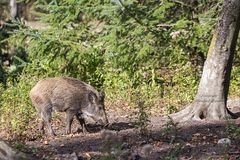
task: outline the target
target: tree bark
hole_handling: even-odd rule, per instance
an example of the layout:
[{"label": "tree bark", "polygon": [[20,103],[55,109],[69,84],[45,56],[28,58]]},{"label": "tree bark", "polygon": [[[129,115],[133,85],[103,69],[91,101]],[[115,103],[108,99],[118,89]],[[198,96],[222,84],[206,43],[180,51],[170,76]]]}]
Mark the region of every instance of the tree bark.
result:
[{"label": "tree bark", "polygon": [[229,89],[231,69],[238,36],[240,23],[240,0],[225,0],[223,5],[223,9],[221,15],[217,28],[213,36],[209,49],[207,59],[204,65],[203,72],[199,86],[197,94],[193,103],[187,107],[183,110],[177,113],[172,115],[172,118],[179,121],[193,120],[210,119],[215,120],[224,119],[228,117],[236,118],[234,117],[236,116],[227,109],[227,98]]},{"label": "tree bark", "polygon": [[11,18],[15,19],[17,16],[17,4],[16,0],[10,0],[9,4],[10,8],[10,12]]}]

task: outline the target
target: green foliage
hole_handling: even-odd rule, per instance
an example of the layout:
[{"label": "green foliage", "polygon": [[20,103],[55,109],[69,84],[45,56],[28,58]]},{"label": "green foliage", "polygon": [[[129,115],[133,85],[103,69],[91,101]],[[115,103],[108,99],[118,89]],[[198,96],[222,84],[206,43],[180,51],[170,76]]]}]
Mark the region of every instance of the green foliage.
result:
[{"label": "green foliage", "polygon": [[[139,100],[136,105],[136,110],[137,110],[135,114],[137,115],[137,118],[135,122],[136,123],[135,126],[138,130],[139,129],[141,134],[146,135],[148,134],[148,128],[147,128],[150,121],[149,118],[148,110],[149,108],[148,106],[144,104],[144,101]],[[138,96],[140,96],[139,94]]]},{"label": "green foliage", "polygon": [[239,97],[240,95],[240,87],[239,89],[240,81],[240,67],[238,66],[234,66],[232,70],[231,82],[230,91],[229,91],[231,95],[232,96]]},{"label": "green foliage", "polygon": [[172,144],[175,140],[179,132],[179,130],[178,123],[175,123],[171,117],[169,116],[168,115],[168,120],[166,124],[164,126],[163,136],[167,139],[169,139],[170,143]]},{"label": "green foliage", "polygon": [[227,121],[226,127],[226,131],[229,137],[233,139],[237,139],[236,140],[240,138],[240,130],[239,126],[235,125],[237,124],[232,123],[229,121]]},{"label": "green foliage", "polygon": [[18,79],[13,81],[9,80],[7,83],[8,88],[4,90],[1,86],[1,90],[2,94],[0,96],[1,107],[0,108],[0,114],[1,120],[0,118],[1,125],[0,127],[2,131],[4,130],[8,133],[22,135],[28,126],[27,125],[32,118],[33,118],[35,110],[32,106],[28,95],[31,88],[36,80],[33,76],[32,78],[30,75],[22,74]]},{"label": "green foliage", "polygon": [[[237,141],[239,140],[240,136],[240,129],[238,125],[233,122],[232,122],[229,120],[227,120],[226,125],[226,129],[225,127],[227,135],[231,140],[232,142]],[[222,148],[222,152],[221,150],[223,157],[224,155],[224,159],[229,159],[229,150],[231,149],[231,145],[229,144],[224,144]]]},{"label": "green foliage", "polygon": [[19,72],[21,72],[23,68],[26,64],[28,60],[27,57],[25,49],[23,45],[20,45],[16,46],[15,43],[10,43],[12,42],[5,40],[10,36],[12,31],[16,29],[19,29],[17,22],[18,23],[16,20],[16,24],[12,24],[14,23],[10,21],[2,25],[0,32],[0,83],[1,81],[4,85],[6,82],[8,77],[9,78],[15,78]]}]

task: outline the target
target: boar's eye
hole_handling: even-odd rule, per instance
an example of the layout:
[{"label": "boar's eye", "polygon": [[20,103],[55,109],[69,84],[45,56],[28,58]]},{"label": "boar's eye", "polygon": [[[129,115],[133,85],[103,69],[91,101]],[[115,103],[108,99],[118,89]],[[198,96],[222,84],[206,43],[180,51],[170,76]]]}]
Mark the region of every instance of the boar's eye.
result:
[{"label": "boar's eye", "polygon": [[89,101],[92,103],[96,103],[96,101],[97,97],[95,93],[91,92],[88,94]]}]

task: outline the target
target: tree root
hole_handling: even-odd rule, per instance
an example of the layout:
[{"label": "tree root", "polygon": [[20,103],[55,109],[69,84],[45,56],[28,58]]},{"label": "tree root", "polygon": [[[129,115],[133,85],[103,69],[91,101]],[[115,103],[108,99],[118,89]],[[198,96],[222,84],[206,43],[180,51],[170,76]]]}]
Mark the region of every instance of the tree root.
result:
[{"label": "tree root", "polygon": [[208,120],[218,120],[231,118],[235,119],[239,117],[240,115],[232,113],[226,106],[225,108],[225,104],[220,102],[194,102],[186,107],[186,108],[176,113],[169,115],[174,121],[179,122],[193,121]]}]

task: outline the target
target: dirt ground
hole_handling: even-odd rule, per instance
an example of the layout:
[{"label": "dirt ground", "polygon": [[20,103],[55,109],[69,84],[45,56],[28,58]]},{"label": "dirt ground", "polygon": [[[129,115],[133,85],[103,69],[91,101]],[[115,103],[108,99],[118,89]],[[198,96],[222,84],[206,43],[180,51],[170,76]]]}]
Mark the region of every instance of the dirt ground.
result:
[{"label": "dirt ground", "polygon": [[[167,120],[160,116],[151,117],[145,134],[141,134],[139,130],[135,127],[135,123],[128,117],[130,110],[126,109],[119,112],[110,109],[108,112],[109,119],[112,124],[106,129],[102,130],[102,127],[94,124],[88,124],[89,133],[85,134],[81,133],[74,133],[70,135],[64,135],[65,124],[63,119],[57,119],[53,125],[57,135],[54,139],[46,136],[31,139],[24,142],[15,142],[14,147],[26,153],[34,159],[73,160],[78,160],[103,159],[108,160],[112,159],[131,160],[153,160],[178,159],[182,160],[199,159],[228,159],[235,160],[240,159],[240,119],[228,121],[210,121],[195,122],[180,124],[176,124],[170,120]],[[227,138],[231,141],[220,145],[219,140],[223,138]],[[34,135],[38,134],[37,131],[29,131]],[[75,121],[73,129],[77,125]]]}]

